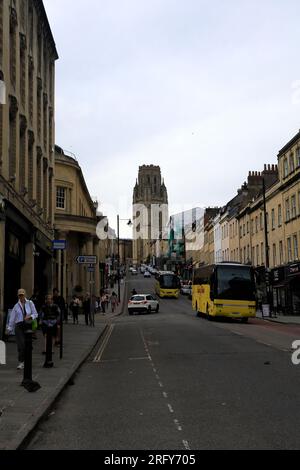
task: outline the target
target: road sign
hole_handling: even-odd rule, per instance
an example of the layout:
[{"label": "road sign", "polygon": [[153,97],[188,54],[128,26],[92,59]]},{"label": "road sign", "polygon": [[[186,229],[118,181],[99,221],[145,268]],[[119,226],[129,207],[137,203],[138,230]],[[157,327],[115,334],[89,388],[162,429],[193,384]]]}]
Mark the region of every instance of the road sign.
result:
[{"label": "road sign", "polygon": [[91,266],[87,267],[87,272],[91,272],[91,273],[95,272],[95,270],[94,266]]},{"label": "road sign", "polygon": [[66,248],[66,240],[53,240],[52,243],[52,249],[55,250],[65,250]]},{"label": "road sign", "polygon": [[80,255],[75,258],[77,264],[97,264],[97,256],[92,256],[94,255],[88,256],[82,256]]}]

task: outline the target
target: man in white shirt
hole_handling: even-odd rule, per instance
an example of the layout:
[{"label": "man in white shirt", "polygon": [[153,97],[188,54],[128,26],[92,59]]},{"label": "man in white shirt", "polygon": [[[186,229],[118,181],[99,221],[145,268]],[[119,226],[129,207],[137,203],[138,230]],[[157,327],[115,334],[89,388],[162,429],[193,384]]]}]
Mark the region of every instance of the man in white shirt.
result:
[{"label": "man in white shirt", "polygon": [[18,289],[18,301],[15,305],[11,313],[7,329],[9,333],[15,329],[15,333],[18,350],[18,356],[19,364],[17,369],[24,369],[25,340],[25,333],[26,323],[24,322],[29,322],[29,329],[30,327],[30,321],[38,318],[38,314],[34,305],[34,303],[26,298],[26,293],[24,289]]}]

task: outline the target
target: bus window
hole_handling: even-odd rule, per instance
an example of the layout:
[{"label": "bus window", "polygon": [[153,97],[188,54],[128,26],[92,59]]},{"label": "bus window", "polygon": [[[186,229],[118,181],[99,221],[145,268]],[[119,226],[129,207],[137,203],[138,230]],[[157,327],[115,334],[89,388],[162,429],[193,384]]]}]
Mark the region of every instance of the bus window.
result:
[{"label": "bus window", "polygon": [[234,268],[227,266],[218,266],[217,269],[217,279],[216,279],[214,292],[215,292],[217,298],[224,299],[255,300],[255,290],[253,274],[251,269],[246,267],[240,267],[234,266]]}]

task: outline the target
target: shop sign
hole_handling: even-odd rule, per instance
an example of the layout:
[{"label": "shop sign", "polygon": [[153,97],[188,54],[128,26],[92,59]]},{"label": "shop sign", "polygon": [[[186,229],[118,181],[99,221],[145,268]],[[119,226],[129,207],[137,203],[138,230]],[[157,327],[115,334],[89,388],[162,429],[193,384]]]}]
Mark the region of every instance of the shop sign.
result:
[{"label": "shop sign", "polygon": [[297,263],[297,264],[290,265],[288,269],[288,271],[289,275],[293,275],[298,274],[300,273],[300,264]]}]

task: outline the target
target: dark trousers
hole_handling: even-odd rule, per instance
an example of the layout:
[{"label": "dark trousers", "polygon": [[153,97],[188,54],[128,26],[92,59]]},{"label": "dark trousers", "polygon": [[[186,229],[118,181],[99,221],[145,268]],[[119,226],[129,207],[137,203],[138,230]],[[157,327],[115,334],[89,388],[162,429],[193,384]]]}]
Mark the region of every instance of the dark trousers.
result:
[{"label": "dark trousers", "polygon": [[24,327],[23,323],[17,323],[15,326],[15,335],[17,344],[18,352],[18,358],[19,362],[24,362],[25,352],[25,338]]},{"label": "dark trousers", "polygon": [[76,308],[73,308],[72,310],[73,320],[73,324],[75,324],[75,322],[78,323],[78,310],[80,309]]}]

